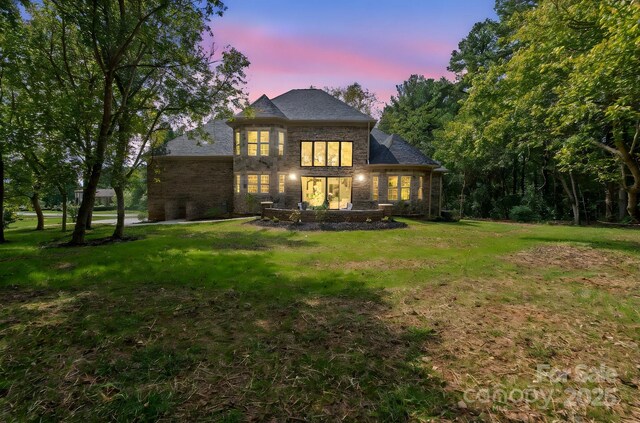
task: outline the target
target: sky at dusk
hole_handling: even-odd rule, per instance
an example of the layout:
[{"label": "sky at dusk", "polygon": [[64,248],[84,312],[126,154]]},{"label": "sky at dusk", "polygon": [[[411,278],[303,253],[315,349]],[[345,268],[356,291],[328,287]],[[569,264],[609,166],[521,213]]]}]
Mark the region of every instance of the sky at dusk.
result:
[{"label": "sky at dusk", "polygon": [[414,73],[434,78],[453,76],[446,70],[451,52],[477,21],[495,17],[493,10],[494,0],[399,0],[393,1],[337,0],[226,0],[228,8],[223,18],[216,18],[212,23],[216,48],[231,45],[246,55],[252,63],[247,72],[249,98],[252,102],[264,93],[271,98],[294,88],[344,86],[356,81],[377,94],[383,104],[396,92],[395,87]]}]

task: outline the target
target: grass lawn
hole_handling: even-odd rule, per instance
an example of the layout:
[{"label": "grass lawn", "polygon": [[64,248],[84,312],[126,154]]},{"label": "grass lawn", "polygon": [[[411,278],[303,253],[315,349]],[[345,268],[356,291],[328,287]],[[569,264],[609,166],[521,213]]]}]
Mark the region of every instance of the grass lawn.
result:
[{"label": "grass lawn", "polygon": [[[93,247],[45,248],[52,241],[65,239],[58,229],[32,232],[33,222],[25,218],[6,234],[11,242],[0,247],[0,421],[96,421],[414,421],[571,420],[577,416],[586,421],[636,421],[640,420],[640,231],[464,221],[453,225],[410,221],[407,229],[351,232],[299,232],[260,228],[238,220],[220,223],[127,228],[127,234],[142,237],[137,241]],[[96,226],[89,238],[108,236],[113,228]]]}]

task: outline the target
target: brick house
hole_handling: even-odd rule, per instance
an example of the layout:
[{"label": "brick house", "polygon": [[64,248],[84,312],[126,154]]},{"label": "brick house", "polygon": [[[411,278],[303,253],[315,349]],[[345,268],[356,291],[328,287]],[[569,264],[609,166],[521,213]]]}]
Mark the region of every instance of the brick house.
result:
[{"label": "brick house", "polygon": [[435,217],[441,213],[442,176],[445,171],[438,162],[427,157],[398,135],[388,135],[375,128],[376,120],[319,89],[296,89],[271,99],[264,95],[248,108],[227,121],[213,120],[200,129],[208,136],[199,138],[195,132],[178,137],[167,143],[166,154],[153,156],[148,164],[148,204],[150,220],[195,219],[225,214],[250,214],[259,212],[261,201],[272,201],[277,208],[296,209],[302,203],[310,208],[323,206],[333,210],[349,208],[356,210],[377,209],[379,204],[392,203],[396,214],[411,214]]}]

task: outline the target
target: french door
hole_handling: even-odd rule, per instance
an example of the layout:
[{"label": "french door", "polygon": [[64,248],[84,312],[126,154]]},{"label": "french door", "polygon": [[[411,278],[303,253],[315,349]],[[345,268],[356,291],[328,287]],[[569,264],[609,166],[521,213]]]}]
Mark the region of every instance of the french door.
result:
[{"label": "french door", "polygon": [[347,204],[351,202],[352,190],[352,177],[301,177],[302,189],[302,201],[306,202],[312,207],[319,207],[325,204],[331,209],[342,209],[347,208]]}]

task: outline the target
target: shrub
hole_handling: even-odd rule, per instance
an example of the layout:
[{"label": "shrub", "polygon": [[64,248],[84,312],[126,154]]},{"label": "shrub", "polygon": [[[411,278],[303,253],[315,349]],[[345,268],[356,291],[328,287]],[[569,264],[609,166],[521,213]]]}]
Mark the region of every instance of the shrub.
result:
[{"label": "shrub", "polygon": [[79,207],[73,203],[69,203],[67,209],[68,216],[71,220],[75,224],[78,214]]},{"label": "shrub", "polygon": [[294,223],[299,223],[301,219],[301,212],[298,210],[294,210],[289,217],[289,220]]},{"label": "shrub", "polygon": [[6,228],[17,220],[17,216],[16,209],[12,207],[6,207],[6,205],[3,211],[3,217],[2,224],[3,222],[3,227]]},{"label": "shrub", "polygon": [[272,222],[275,223],[279,223],[279,219],[278,218],[274,216],[272,219]]},{"label": "shrub", "polygon": [[530,222],[538,219],[538,217],[530,207],[523,205],[512,207],[509,213],[509,219],[520,222]]},{"label": "shrub", "polygon": [[318,222],[323,222],[326,220],[327,214],[327,209],[325,208],[320,208],[322,209],[317,209],[315,212],[315,220]]},{"label": "shrub", "polygon": [[143,221],[147,220],[148,216],[148,213],[146,211],[142,211],[138,213],[137,218],[139,221]]}]

